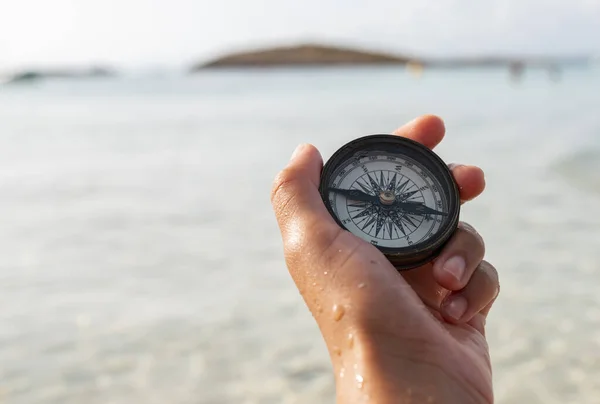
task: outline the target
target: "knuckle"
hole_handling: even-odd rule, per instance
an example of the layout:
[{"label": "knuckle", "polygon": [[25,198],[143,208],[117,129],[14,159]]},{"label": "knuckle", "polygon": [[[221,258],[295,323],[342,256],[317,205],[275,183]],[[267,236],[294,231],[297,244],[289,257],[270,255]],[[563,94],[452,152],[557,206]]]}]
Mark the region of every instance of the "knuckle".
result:
[{"label": "knuckle", "polygon": [[273,185],[271,191],[271,201],[274,205],[283,196],[289,193],[293,189],[296,182],[298,178],[294,169],[289,168],[285,168],[277,174],[273,182]]},{"label": "knuckle", "polygon": [[283,241],[286,259],[290,262],[298,261],[302,256],[307,244],[308,234],[307,229],[311,225],[297,216],[293,201],[299,195],[299,178],[293,169],[286,168],[279,173],[274,180],[271,192],[271,201],[275,215],[279,225]]},{"label": "knuckle", "polygon": [[274,180],[271,195],[271,202],[276,214],[279,219],[286,216],[290,216],[293,212],[288,212],[289,205],[299,194],[300,185],[301,178],[299,177],[294,169],[286,168],[280,172]]}]

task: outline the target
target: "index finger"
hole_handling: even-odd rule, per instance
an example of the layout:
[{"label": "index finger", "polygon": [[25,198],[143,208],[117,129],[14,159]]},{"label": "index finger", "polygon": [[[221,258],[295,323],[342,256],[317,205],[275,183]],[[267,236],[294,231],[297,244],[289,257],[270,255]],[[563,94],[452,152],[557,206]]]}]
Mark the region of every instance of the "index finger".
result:
[{"label": "index finger", "polygon": [[[437,116],[433,115],[423,115],[408,123],[396,130],[393,134],[398,136],[405,137],[418,142],[422,144],[430,149],[434,149],[443,139],[445,135],[445,126],[443,120]],[[473,199],[482,193],[485,187],[485,180],[483,171],[479,167],[454,164],[450,164],[449,167],[460,190],[461,203],[469,201]]]},{"label": "index finger", "polygon": [[437,116],[433,115],[423,115],[404,125],[393,132],[394,135],[405,137],[418,142],[431,149],[438,145],[443,140],[445,133],[445,126],[443,120]]}]

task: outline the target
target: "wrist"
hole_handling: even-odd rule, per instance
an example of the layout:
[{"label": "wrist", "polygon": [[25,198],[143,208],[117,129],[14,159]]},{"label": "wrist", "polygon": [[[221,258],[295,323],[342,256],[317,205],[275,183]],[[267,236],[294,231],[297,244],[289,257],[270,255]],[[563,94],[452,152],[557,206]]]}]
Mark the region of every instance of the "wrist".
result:
[{"label": "wrist", "polygon": [[472,391],[459,381],[454,379],[444,370],[442,353],[435,353],[435,347],[419,342],[418,346],[408,341],[395,341],[394,349],[389,349],[389,345],[372,339],[361,340],[355,336],[354,348],[339,355],[334,362],[336,381],[337,404],[369,403],[382,404],[426,403],[447,404],[490,404],[479,392]]}]

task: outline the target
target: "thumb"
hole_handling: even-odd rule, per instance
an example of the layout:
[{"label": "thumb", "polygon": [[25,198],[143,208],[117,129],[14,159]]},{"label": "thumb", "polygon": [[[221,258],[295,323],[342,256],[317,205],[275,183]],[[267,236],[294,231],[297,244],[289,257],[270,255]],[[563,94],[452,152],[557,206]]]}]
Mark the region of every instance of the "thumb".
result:
[{"label": "thumb", "polygon": [[318,189],[323,162],[320,153],[313,145],[303,144],[296,148],[289,163],[275,178],[271,194],[271,201],[283,240],[286,261],[297,286],[302,290],[304,278],[311,274],[298,272],[300,267],[304,267],[308,271],[315,266],[297,265],[314,259],[322,254],[324,246],[331,245],[337,234],[341,231],[325,207]]},{"label": "thumb", "polygon": [[279,173],[275,179],[271,193],[271,200],[280,229],[285,242],[289,239],[300,235],[297,226],[301,225],[304,231],[307,225],[317,220],[329,220],[328,214],[319,194],[318,189],[322,167],[322,158],[319,152],[314,146],[307,144],[301,144],[295,150],[288,165]]},{"label": "thumb", "polygon": [[[395,269],[375,247],[340,227],[328,212],[318,190],[322,166],[322,158],[317,149],[310,145],[302,145],[297,148],[288,164],[275,179],[271,196],[272,203],[283,240],[286,263],[293,280],[313,313],[321,311],[323,304],[332,307],[335,302],[352,301],[358,308],[354,314],[372,319],[391,314],[388,310],[382,310],[394,305],[399,309],[414,305],[417,300],[416,295]],[[380,309],[377,316],[371,311],[376,306]],[[392,316],[398,316],[397,311]]]}]

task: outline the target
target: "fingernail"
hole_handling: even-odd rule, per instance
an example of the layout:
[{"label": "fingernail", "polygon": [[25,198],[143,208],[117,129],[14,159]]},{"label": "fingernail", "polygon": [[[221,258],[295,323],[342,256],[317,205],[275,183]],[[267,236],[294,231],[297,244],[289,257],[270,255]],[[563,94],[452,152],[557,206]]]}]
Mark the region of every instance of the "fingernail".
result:
[{"label": "fingernail", "polygon": [[450,298],[444,305],[444,310],[449,316],[458,321],[463,317],[467,309],[468,305],[467,299],[462,296],[458,295]]},{"label": "fingernail", "polygon": [[304,149],[306,145],[305,144],[301,144],[299,145],[298,145],[292,154],[290,161],[294,160],[301,152]]},{"label": "fingernail", "polygon": [[455,163],[451,163],[447,165],[450,170],[458,169],[457,168],[465,166],[463,165],[465,164]]},{"label": "fingernail", "polygon": [[459,281],[463,278],[466,268],[466,264],[465,259],[461,256],[454,256],[446,261],[443,266],[443,270],[450,274],[454,277]]}]

